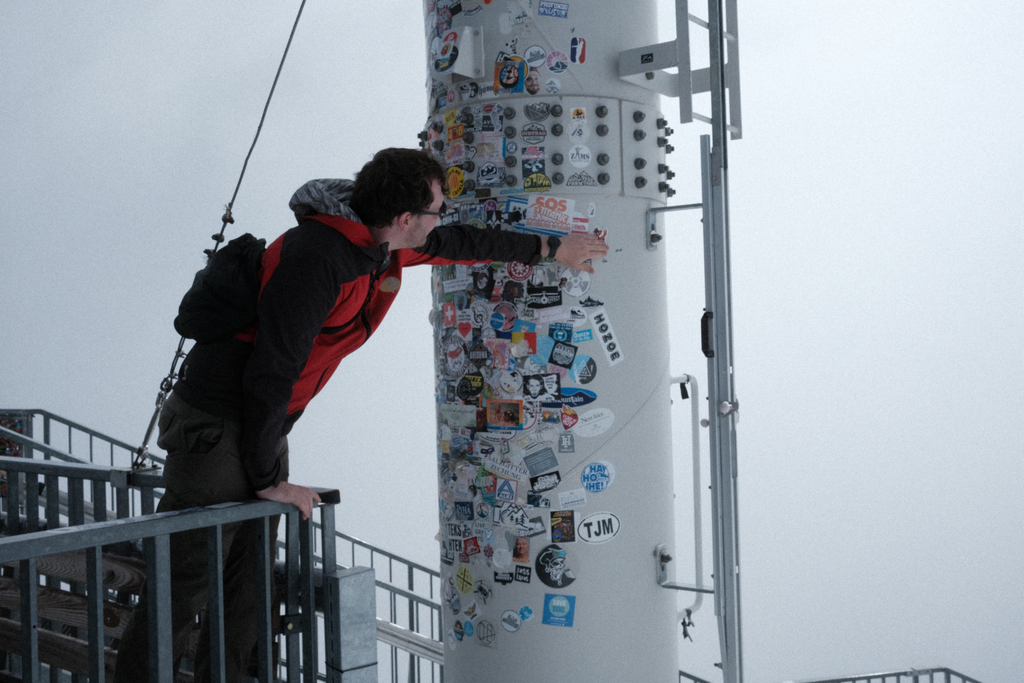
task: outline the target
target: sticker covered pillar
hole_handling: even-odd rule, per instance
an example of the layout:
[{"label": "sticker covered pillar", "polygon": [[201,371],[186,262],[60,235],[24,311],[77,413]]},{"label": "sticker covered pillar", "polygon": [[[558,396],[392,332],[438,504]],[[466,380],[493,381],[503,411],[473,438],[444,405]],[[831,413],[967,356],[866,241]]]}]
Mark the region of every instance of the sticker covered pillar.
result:
[{"label": "sticker covered pillar", "polygon": [[664,251],[647,249],[644,211],[665,204],[664,124],[655,94],[618,79],[618,53],[656,41],[654,1],[426,0],[428,117],[421,141],[447,168],[450,212],[441,221],[553,236],[595,231],[604,234],[611,250],[590,275],[547,260],[532,267],[517,263],[435,267],[432,278],[436,364],[442,622],[446,681],[675,681],[678,675],[675,593],[656,584],[654,547],[674,540],[668,379],[669,357]]}]

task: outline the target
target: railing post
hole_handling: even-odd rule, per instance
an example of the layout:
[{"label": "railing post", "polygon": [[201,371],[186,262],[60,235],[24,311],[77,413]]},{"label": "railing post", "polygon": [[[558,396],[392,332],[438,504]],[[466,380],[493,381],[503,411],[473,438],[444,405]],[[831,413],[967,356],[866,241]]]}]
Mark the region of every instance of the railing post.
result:
[{"label": "railing post", "polygon": [[37,596],[36,586],[38,582],[36,566],[36,557],[20,561],[21,623],[21,632],[22,680],[26,683],[36,683],[41,680],[39,670],[38,631]]},{"label": "railing post", "polygon": [[145,539],[144,543],[147,567],[147,578],[146,585],[148,604],[149,667],[152,679],[159,683],[173,683],[173,651],[171,617],[170,534],[163,534]]},{"label": "railing post", "polygon": [[325,657],[328,683],[377,683],[376,583],[374,570],[365,566],[324,573],[324,588]]},{"label": "railing post", "polygon": [[315,598],[314,573],[313,522],[310,518],[299,521],[299,532],[301,567],[300,577],[302,598],[301,603],[303,630],[302,644],[303,654],[303,682],[308,683],[317,683],[318,652],[317,621]]},{"label": "railing post", "polygon": [[104,599],[102,560],[102,547],[91,547],[86,550],[87,588],[87,615],[89,652],[88,656],[89,678],[90,683],[105,683],[105,673],[104,620],[103,605]]},{"label": "railing post", "polygon": [[215,683],[224,683],[226,679],[225,656],[223,560],[223,528],[220,524],[209,527],[207,534],[208,597],[205,617],[209,631],[209,638],[211,680]]},{"label": "railing post", "polygon": [[255,560],[256,591],[257,649],[258,658],[257,679],[263,683],[269,683],[274,680],[273,671],[271,613],[271,592],[272,556],[269,548],[270,526],[269,516],[256,520],[258,527]]}]

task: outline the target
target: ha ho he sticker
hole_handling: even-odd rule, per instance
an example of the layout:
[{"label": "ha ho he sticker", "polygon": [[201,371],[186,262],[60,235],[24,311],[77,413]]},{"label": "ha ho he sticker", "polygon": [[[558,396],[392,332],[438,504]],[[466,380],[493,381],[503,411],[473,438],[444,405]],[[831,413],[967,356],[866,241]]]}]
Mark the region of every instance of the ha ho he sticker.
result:
[{"label": "ha ho he sticker", "polygon": [[600,460],[587,465],[581,474],[581,481],[586,491],[592,493],[598,493],[607,489],[614,481],[616,472],[613,464],[606,460]]}]

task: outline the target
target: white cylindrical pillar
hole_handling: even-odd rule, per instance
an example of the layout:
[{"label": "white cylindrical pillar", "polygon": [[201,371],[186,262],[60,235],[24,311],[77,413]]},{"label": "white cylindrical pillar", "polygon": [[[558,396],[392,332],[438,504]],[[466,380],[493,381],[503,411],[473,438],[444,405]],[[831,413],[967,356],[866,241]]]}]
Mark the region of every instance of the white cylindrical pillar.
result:
[{"label": "white cylindrical pillar", "polygon": [[436,267],[433,276],[438,416],[439,493],[445,678],[449,681],[675,681],[678,667],[675,593],[656,584],[654,547],[674,542],[668,377],[669,358],[664,250],[648,249],[645,210],[664,204],[664,136],[656,95],[617,78],[619,52],[656,42],[654,0],[582,2],[427,0],[429,120],[421,139],[447,167],[454,222],[550,235],[599,230],[612,248],[593,276],[563,269],[558,263]]}]

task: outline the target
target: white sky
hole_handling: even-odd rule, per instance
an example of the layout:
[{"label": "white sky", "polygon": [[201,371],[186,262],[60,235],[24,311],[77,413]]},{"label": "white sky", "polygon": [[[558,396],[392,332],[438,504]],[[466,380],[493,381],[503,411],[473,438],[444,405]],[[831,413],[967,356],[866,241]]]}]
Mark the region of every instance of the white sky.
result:
[{"label": "white sky", "polygon": [[[1016,2],[898,2],[894,0],[758,3],[740,1],[744,139],[730,145],[734,322],[739,424],[741,554],[746,677],[755,683],[912,667],[948,666],[988,683],[1019,680],[1024,669],[1024,507],[1019,490],[1024,482],[1024,336],[1020,189],[1024,146],[1019,122],[1024,9]],[[170,323],[234,187],[298,3],[38,1],[0,4],[0,293],[0,407],[43,408],[131,442],[140,441],[178,339]],[[296,186],[313,177],[349,177],[378,147],[413,144],[425,119],[422,15],[416,1],[341,4],[310,1],[236,206],[234,230],[272,238],[292,224],[286,201]],[[403,295],[373,342],[346,363],[296,427],[292,440],[293,480],[342,488],[339,528],[435,567],[436,502],[428,270],[408,273]],[[704,299],[696,218],[679,218],[668,231],[675,371],[705,375],[697,327]],[[677,202],[699,201],[698,124],[674,127]],[[717,642],[710,605],[697,614],[696,644],[681,644],[681,667],[714,680]],[[665,40],[672,36],[670,4],[661,1]],[[680,501],[688,500],[688,480],[677,475]],[[678,432],[682,459],[690,437],[684,424]],[[681,501],[680,536],[690,524]]]}]

